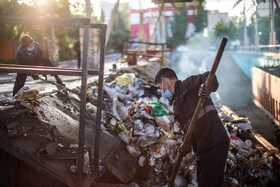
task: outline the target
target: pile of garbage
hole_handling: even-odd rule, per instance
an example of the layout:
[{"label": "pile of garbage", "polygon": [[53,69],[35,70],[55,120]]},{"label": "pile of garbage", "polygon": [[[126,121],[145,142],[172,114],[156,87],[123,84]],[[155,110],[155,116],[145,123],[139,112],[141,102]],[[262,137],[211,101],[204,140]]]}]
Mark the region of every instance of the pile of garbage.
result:
[{"label": "pile of garbage", "polygon": [[[152,81],[141,78],[132,73],[125,73],[108,82],[104,86],[104,107],[102,123],[102,130],[109,132],[120,137],[125,144],[128,152],[139,159],[139,166],[134,180],[141,186],[164,186],[168,183],[170,174],[173,166],[176,160],[176,155],[178,151],[178,146],[182,143],[183,135],[179,127],[174,121],[172,113],[172,107],[167,99],[161,97],[160,91],[154,85]],[[236,185],[256,185],[261,181],[265,184],[272,181],[280,175],[275,170],[272,156],[268,154],[266,150],[254,140],[247,130],[251,128],[250,122],[246,119],[237,120],[226,114],[224,110],[219,110],[219,115],[222,120],[230,138],[230,148],[226,164],[225,177],[225,183]],[[185,186],[190,185],[197,186],[196,175],[196,158],[192,151],[185,156],[181,164],[180,170],[175,180],[175,186]],[[96,88],[92,87],[93,92],[88,94],[93,98],[97,98]]]},{"label": "pile of garbage", "polygon": [[[126,146],[126,150],[129,154],[138,159],[138,164],[133,182],[141,186],[166,186],[169,180],[175,162],[179,147],[183,141],[184,135],[178,124],[174,121],[173,114],[173,110],[169,100],[162,97],[160,91],[151,80],[138,76],[134,73],[129,73],[119,72],[116,74],[110,74],[104,85],[104,95],[102,117],[102,131],[113,135],[119,137]],[[279,185],[280,172],[279,163],[273,156],[276,150],[272,152],[266,149],[256,141],[252,133],[252,128],[248,119],[239,117],[225,106],[216,106],[220,117],[230,138],[230,146],[227,158],[224,183],[235,186],[256,186]],[[12,123],[7,125],[8,133],[8,137],[23,136],[31,136],[29,128],[37,129],[43,132],[44,138],[48,134],[58,134],[60,138],[46,138],[52,142],[44,142],[45,146],[36,156],[41,159],[44,157],[64,159],[77,158],[76,152],[72,153],[73,147],[72,140],[67,140],[58,132],[64,132],[68,126],[57,126],[63,129],[54,129],[49,125],[34,125],[19,131],[19,122]],[[197,175],[196,161],[196,157],[192,151],[183,158],[179,172],[175,180],[175,186],[197,186],[196,173]],[[28,101],[33,100],[32,105],[38,105],[36,114],[49,123],[54,123],[56,119],[46,116],[48,114],[41,111],[44,109],[38,103],[38,91],[34,90],[25,90],[18,96],[17,100],[1,100],[0,105],[19,104],[19,101],[24,107]],[[67,115],[67,119],[72,116],[73,127],[77,123],[78,113],[70,107],[73,100],[67,102],[62,100],[60,104],[52,95],[53,101],[41,98],[40,102],[45,103],[52,104],[56,107],[60,106]],[[95,106],[98,95],[97,84],[95,81],[93,84],[89,84],[88,100]],[[104,175],[110,170],[104,168],[101,162],[99,175]],[[77,167],[73,164],[70,168],[73,173],[76,173]],[[88,165],[86,173],[90,173],[90,165],[91,161],[87,161]],[[60,119],[65,119],[60,116],[57,123],[61,124]],[[37,130],[34,134],[41,135]],[[54,146],[54,139],[58,139]],[[71,146],[68,150],[66,144]],[[91,158],[88,153],[87,158]],[[37,124],[36,121],[31,124]]]},{"label": "pile of garbage", "polygon": [[219,115],[221,119],[227,130],[228,134],[230,138],[230,144],[227,161],[226,163],[225,180],[229,183],[240,186],[260,186],[279,185],[279,178],[280,174],[279,167],[279,160],[274,159],[273,156],[274,153],[279,153],[278,149],[274,147],[274,150],[267,150],[258,142],[256,140],[253,135],[255,134],[250,122],[247,118],[241,118],[236,115],[233,117],[225,113],[227,112],[221,108]]},{"label": "pile of garbage", "polygon": [[[161,185],[165,184],[164,181],[168,180],[170,163],[174,163],[178,146],[182,140],[182,135],[175,136],[171,127],[173,123],[172,108],[169,104],[169,101],[161,97],[161,95],[157,88],[149,81],[136,76],[132,73],[127,73],[117,77],[117,78],[111,82],[104,85],[104,89],[105,93],[104,98],[109,98],[104,102],[107,102],[103,111],[103,120],[102,118],[103,129],[111,133],[119,136],[126,145],[126,149],[131,155],[139,158],[139,168],[145,168],[141,174],[137,174],[135,175],[145,180],[145,185]],[[93,97],[97,97],[96,91],[93,87]],[[141,175],[147,175],[149,172],[149,179]]]}]

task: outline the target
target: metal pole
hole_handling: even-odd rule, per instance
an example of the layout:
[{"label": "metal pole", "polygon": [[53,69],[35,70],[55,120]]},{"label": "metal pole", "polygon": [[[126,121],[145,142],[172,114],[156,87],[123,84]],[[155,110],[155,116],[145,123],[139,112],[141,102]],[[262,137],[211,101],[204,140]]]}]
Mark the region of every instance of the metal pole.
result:
[{"label": "metal pole", "polygon": [[[196,122],[198,118],[199,113],[203,107],[205,102],[205,98],[200,98],[196,107],[196,109],[192,117],[192,119],[186,135],[185,136],[184,141],[182,145],[182,150],[186,150],[187,147],[190,141],[193,131],[195,127]],[[209,88],[215,76],[215,73],[219,64],[221,58],[225,47],[227,42],[227,38],[223,38],[221,43],[217,54],[213,65],[209,75],[208,76],[205,86],[208,88]],[[182,159],[184,155],[180,152],[177,158],[177,160],[173,169],[168,186],[168,187],[172,187],[174,183],[175,178],[178,172]]]},{"label": "metal pole", "polygon": [[96,177],[98,174],[99,164],[98,166],[99,160],[99,147],[100,133],[101,119],[102,109],[103,93],[103,89],[104,71],[104,64],[105,52],[106,26],[105,28],[101,30],[101,47],[100,58],[99,75],[98,94],[97,110],[96,123],[95,141],[94,158],[94,173]]},{"label": "metal pole", "polygon": [[244,10],[243,8],[244,14],[244,30],[243,28],[244,32],[244,46],[248,46],[248,40],[247,27],[247,23],[246,10],[245,6],[246,2],[246,0],[244,0]]},{"label": "metal pole", "polygon": [[155,33],[157,25],[159,21],[164,7],[165,1],[166,0],[162,0],[161,3],[161,5],[157,19],[152,29],[151,28],[150,37],[150,41],[153,42],[155,41],[154,33]]},{"label": "metal pole", "polygon": [[258,23],[258,5],[256,5],[256,9],[255,20],[255,45],[257,49],[258,52],[259,50],[259,38]]},{"label": "metal pole", "polygon": [[270,0],[269,3],[269,9],[270,15],[269,13],[270,23],[270,34],[269,41],[269,45],[273,45],[275,44],[274,35],[274,13],[273,0]]},{"label": "metal pole", "polygon": [[161,59],[161,63],[160,68],[162,68],[164,63],[164,51],[165,49],[164,48],[165,44],[162,44],[162,48]]},{"label": "metal pole", "polygon": [[123,57],[126,53],[127,55],[127,46],[128,42],[126,41],[124,41],[123,50]]},{"label": "metal pole", "polygon": [[81,94],[80,99],[81,97],[80,108],[80,115],[79,134],[79,140],[78,145],[79,143],[78,154],[78,174],[80,185],[82,181],[83,168],[84,158],[84,148],[85,132],[85,128],[86,108],[86,100],[87,82],[88,70],[87,57],[89,33],[89,29],[90,29],[89,25],[87,26],[85,26],[84,33],[84,41],[83,45],[84,51],[83,55],[82,74],[82,81]]}]

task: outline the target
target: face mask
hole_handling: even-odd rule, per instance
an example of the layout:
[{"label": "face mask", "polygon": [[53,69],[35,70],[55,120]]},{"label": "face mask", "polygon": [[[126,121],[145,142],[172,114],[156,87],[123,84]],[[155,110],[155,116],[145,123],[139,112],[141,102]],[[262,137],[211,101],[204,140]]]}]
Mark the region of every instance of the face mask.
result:
[{"label": "face mask", "polygon": [[34,44],[32,48],[29,48],[25,49],[29,52],[32,52],[34,49]]},{"label": "face mask", "polygon": [[[165,92],[162,88],[161,92],[162,96],[168,99],[169,97],[170,99],[173,95],[167,88]],[[162,87],[163,89],[163,85],[162,83]]]}]

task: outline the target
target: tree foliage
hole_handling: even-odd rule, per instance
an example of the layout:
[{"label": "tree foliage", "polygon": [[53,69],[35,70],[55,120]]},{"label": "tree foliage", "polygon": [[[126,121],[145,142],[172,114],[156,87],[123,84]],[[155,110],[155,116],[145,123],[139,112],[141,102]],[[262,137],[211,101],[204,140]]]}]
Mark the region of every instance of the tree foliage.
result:
[{"label": "tree foliage", "polygon": [[[29,3],[31,4],[20,3],[16,0],[0,0],[0,16],[13,16],[36,17],[40,16],[45,17],[72,17],[70,10],[68,0],[51,0],[45,1],[45,4],[41,5],[35,0],[30,0]],[[28,25],[16,24],[18,25],[10,24],[0,24],[0,41],[11,41],[15,40],[18,42],[22,35],[26,34],[30,35],[33,39],[42,45],[46,44],[50,38],[51,34],[51,28],[42,26],[34,25]],[[59,54],[60,60],[65,60],[72,59],[73,57],[71,44],[80,38],[79,37],[78,28],[62,27],[55,27],[55,34],[56,38],[59,48]]]},{"label": "tree foliage", "polygon": [[275,14],[275,22],[274,23],[275,27],[276,39],[276,43],[279,44],[280,44],[280,11],[278,8],[278,12],[279,13]]},{"label": "tree foliage", "polygon": [[205,9],[205,2],[200,3],[196,1],[194,3],[195,7],[194,14],[194,20],[195,30],[196,28],[195,32],[202,32],[207,26],[207,15],[208,11],[206,10]]},{"label": "tree foliage", "polygon": [[220,19],[215,26],[214,30],[215,34],[215,36],[219,38],[224,37],[226,37],[231,40],[235,40],[237,37],[237,30],[238,30],[237,26],[236,19],[233,19],[228,22],[230,23],[224,23],[223,19]]},{"label": "tree foliage", "polygon": [[128,30],[130,27],[130,15],[129,8],[130,10],[129,5],[129,3],[121,3],[120,6],[120,13],[126,27]]},{"label": "tree foliage", "polygon": [[99,24],[104,24],[105,20],[105,14],[103,9],[101,9],[101,15],[99,20],[98,21]]},{"label": "tree foliage", "polygon": [[187,40],[186,34],[188,23],[188,19],[187,10],[185,5],[185,3],[183,7],[179,7],[178,11],[180,12],[179,14],[175,11],[173,11],[173,18],[175,18],[171,21],[171,25],[172,37],[167,38],[167,41],[177,46],[183,44],[185,44]]},{"label": "tree foliage", "polygon": [[[215,29],[215,36],[217,37],[221,37],[225,36],[232,40],[239,39],[237,40],[243,41],[244,39],[244,28],[243,19],[242,17],[239,21],[236,17],[228,23],[225,23],[221,20],[216,24]],[[270,21],[269,16],[264,16],[266,17],[259,17],[258,20],[258,27],[259,39],[260,39],[259,43],[262,45],[268,45],[269,43],[270,25]],[[251,15],[253,16],[249,19],[251,20],[249,25],[247,25],[247,28],[249,43],[253,44],[254,43],[256,30],[255,29],[255,15]],[[280,43],[280,16],[279,14],[275,14],[274,23],[276,38],[276,43]]]},{"label": "tree foliage", "polygon": [[114,23],[109,39],[107,46],[107,52],[111,51],[112,50],[115,52],[122,52],[123,46],[123,42],[129,40],[130,36],[130,32],[128,28],[128,26],[125,22],[123,15],[126,15],[125,11],[129,11],[129,9],[121,9],[123,13],[119,12],[118,13],[115,18]]}]

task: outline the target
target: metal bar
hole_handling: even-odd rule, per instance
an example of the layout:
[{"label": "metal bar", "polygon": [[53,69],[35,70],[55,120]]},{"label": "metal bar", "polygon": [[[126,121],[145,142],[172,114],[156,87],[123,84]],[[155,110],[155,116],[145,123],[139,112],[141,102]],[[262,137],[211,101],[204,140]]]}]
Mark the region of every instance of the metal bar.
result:
[{"label": "metal bar", "polygon": [[44,18],[40,17],[42,18],[35,17],[37,18],[31,17],[25,17],[7,16],[0,16],[0,23],[20,24],[36,25],[49,26],[59,26],[78,27],[83,27],[90,24],[90,19],[88,18]]},{"label": "metal bar", "polygon": [[145,44],[154,45],[158,45],[167,44],[168,46],[168,43],[153,43],[145,42],[131,41],[126,41],[129,43],[138,43]]},{"label": "metal bar", "polygon": [[103,89],[104,71],[104,64],[105,52],[105,48],[106,26],[105,28],[101,30],[101,38],[100,49],[101,47],[100,54],[100,58],[99,75],[98,94],[97,110],[96,123],[95,139],[94,158],[94,175],[96,176],[98,175],[99,163],[99,149],[100,133],[101,119],[102,109],[103,93]]},{"label": "metal bar", "polygon": [[[13,73],[17,73],[36,74],[43,74],[54,75],[58,75],[77,76],[82,76],[82,70],[68,69],[51,68],[41,67],[35,67],[37,68],[31,67],[26,67],[28,66],[22,67],[24,66],[16,67],[17,66],[13,67],[1,67],[0,65],[0,72]],[[99,72],[94,70],[90,70],[89,69],[88,74],[93,75],[98,75],[99,73]]]},{"label": "metal bar", "polygon": [[125,54],[125,55],[136,56],[141,56],[152,57],[156,57],[160,58],[163,57],[158,55],[154,55],[140,54],[136,53],[138,54],[127,54],[129,53]]},{"label": "metal bar", "polygon": [[88,50],[89,30],[90,29],[89,25],[87,26],[85,26],[84,33],[84,37],[83,50],[84,48],[83,55],[82,74],[82,82],[81,93],[80,100],[81,98],[80,107],[80,120],[79,129],[78,156],[78,170],[79,184],[82,184],[83,165],[84,161],[84,150],[85,132],[85,128],[86,108],[86,100],[87,82],[87,78],[88,66],[87,62]]},{"label": "metal bar", "polygon": [[162,14],[163,9],[165,4],[165,0],[161,0],[161,6],[160,7],[159,14],[155,23],[152,28],[150,33],[150,37],[153,37],[154,34],[157,26],[160,20],[160,18]]},{"label": "metal bar", "polygon": [[101,29],[106,29],[107,27],[107,25],[105,24],[95,24],[91,23],[90,26],[90,28],[100,29],[103,30]]},{"label": "metal bar", "polygon": [[164,63],[163,60],[164,62],[164,50],[165,44],[162,44],[162,50],[161,57],[161,61],[160,68],[162,68]]},{"label": "metal bar", "polygon": [[127,43],[128,45],[127,41],[124,41],[123,48],[123,57],[127,52]]}]

